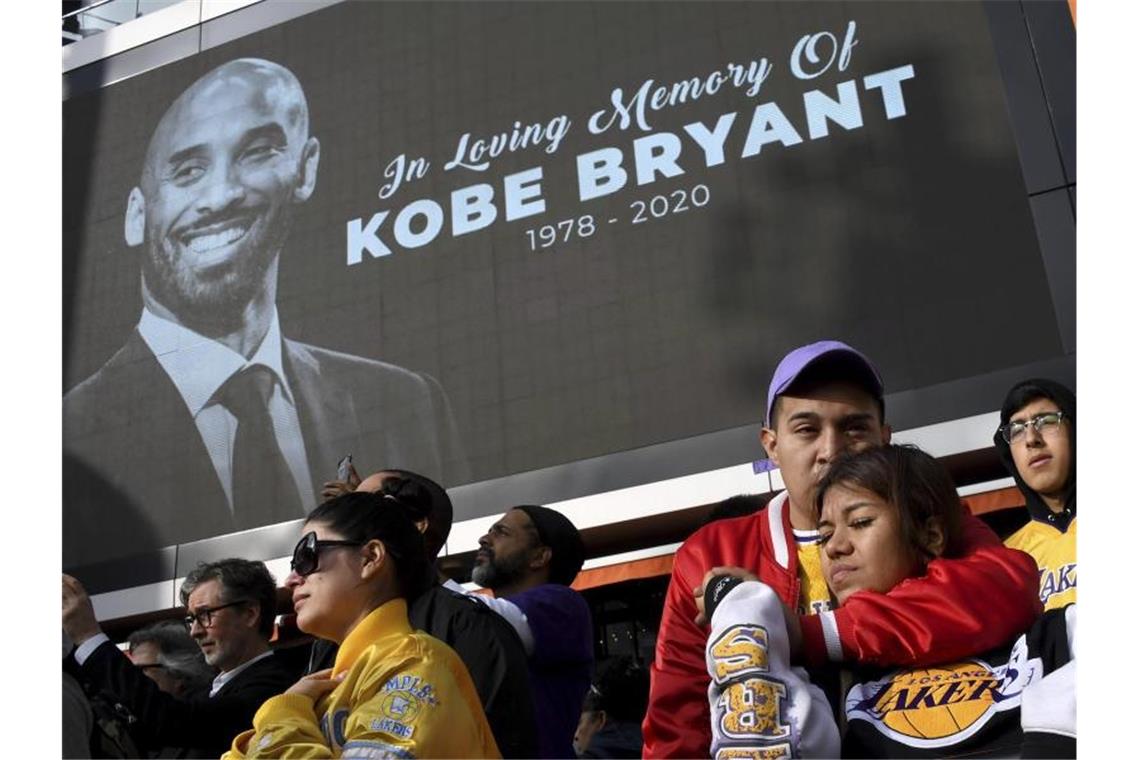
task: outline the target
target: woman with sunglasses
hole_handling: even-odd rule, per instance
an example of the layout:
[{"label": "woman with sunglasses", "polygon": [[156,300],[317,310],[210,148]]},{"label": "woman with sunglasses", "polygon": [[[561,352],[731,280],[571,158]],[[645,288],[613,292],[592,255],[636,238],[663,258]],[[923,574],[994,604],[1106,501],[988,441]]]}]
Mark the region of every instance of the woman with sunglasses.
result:
[{"label": "woman with sunglasses", "polygon": [[267,700],[255,716],[253,728],[237,737],[227,757],[337,757],[343,755],[387,757],[500,757],[468,672],[454,651],[441,641],[412,630],[408,620],[406,599],[419,593],[432,579],[421,536],[405,509],[392,508],[380,494],[352,492],[323,503],[311,512],[295,549],[286,586],[292,590],[298,628],[305,632],[340,644],[333,668],[304,677],[285,693]]},{"label": "woman with sunglasses", "polygon": [[[1023,636],[990,652],[960,652],[938,667],[886,669],[872,663],[857,663],[844,677],[839,703],[845,728],[841,743],[842,757],[990,756],[1073,757],[1075,752],[1075,604],[1043,615]],[[961,502],[948,472],[933,458],[915,447],[890,445],[845,456],[834,461],[818,487],[816,507],[822,543],[821,561],[830,592],[839,606],[855,594],[882,595],[913,577],[940,572],[939,558],[953,556],[960,541]],[[721,751],[782,751],[802,757],[835,756],[840,749],[839,730],[823,695],[802,669],[790,667],[790,633],[779,597],[753,576],[738,569],[715,568],[706,579],[702,602],[712,624],[706,655],[713,686],[710,690],[714,755]]]}]

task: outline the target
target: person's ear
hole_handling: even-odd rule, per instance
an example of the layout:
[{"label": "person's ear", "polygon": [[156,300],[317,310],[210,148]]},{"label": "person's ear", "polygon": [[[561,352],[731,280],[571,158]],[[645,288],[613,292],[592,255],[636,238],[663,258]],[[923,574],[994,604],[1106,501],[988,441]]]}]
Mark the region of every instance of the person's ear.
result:
[{"label": "person's ear", "polygon": [[363,559],[360,572],[362,580],[369,580],[377,576],[385,563],[386,557],[386,549],[382,541],[378,539],[372,539],[361,547],[361,551]]},{"label": "person's ear", "polygon": [[298,183],[293,192],[293,200],[297,203],[303,203],[310,198],[315,188],[318,170],[320,151],[319,139],[310,136],[302,149],[298,178]]},{"label": "person's ear", "polygon": [[761,430],[760,437],[761,444],[767,454],[769,459],[778,467],[780,466],[778,454],[777,439],[778,439],[777,432],[773,429],[765,427]]},{"label": "person's ear", "polygon": [[429,525],[429,519],[426,517],[416,520],[414,524],[421,535],[425,535]]},{"label": "person's ear", "polygon": [[892,433],[892,429],[889,423],[884,422],[881,427],[881,439],[882,445],[888,445],[891,441]]},{"label": "person's ear", "polygon": [[248,628],[256,630],[259,626],[261,612],[261,608],[259,604],[254,603],[243,607],[242,623]]},{"label": "person's ear", "polygon": [[543,545],[535,548],[529,566],[532,569],[540,569],[545,566],[548,566],[552,558],[553,553],[551,548]]},{"label": "person's ear", "polygon": [[146,203],[145,198],[140,188],[136,186],[130,192],[124,219],[124,236],[126,244],[130,247],[139,246],[145,239],[145,219]]},{"label": "person's ear", "polygon": [[946,548],[946,536],[942,521],[936,517],[929,517],[922,529],[922,540],[923,546],[928,555],[932,557],[938,557],[943,554]]}]

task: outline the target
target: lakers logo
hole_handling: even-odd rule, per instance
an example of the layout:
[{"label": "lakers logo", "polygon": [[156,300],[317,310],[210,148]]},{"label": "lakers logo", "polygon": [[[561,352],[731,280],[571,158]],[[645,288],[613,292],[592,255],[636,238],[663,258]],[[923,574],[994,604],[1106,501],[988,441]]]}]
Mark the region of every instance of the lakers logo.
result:
[{"label": "lakers logo", "polygon": [[847,694],[846,707],[848,720],[866,720],[887,736],[917,747],[936,747],[960,742],[980,730],[994,713],[1019,707],[1022,684],[1017,670],[1007,664],[995,669],[981,661],[971,660],[934,668],[899,672],[879,681],[857,685]]},{"label": "lakers logo", "polygon": [[380,709],[383,714],[393,720],[407,722],[414,721],[421,709],[420,701],[414,694],[408,691],[394,691],[386,694],[382,699]]}]

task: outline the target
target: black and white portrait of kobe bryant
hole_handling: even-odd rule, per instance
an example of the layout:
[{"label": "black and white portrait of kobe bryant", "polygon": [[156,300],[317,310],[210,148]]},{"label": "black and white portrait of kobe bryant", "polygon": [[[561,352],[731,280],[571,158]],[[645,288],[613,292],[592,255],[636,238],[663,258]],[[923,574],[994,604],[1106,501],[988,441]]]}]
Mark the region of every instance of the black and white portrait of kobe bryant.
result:
[{"label": "black and white portrait of kobe bryant", "polygon": [[142,309],[136,328],[104,366],[64,396],[64,561],[70,566],[303,517],[317,502],[322,482],[335,478],[337,461],[347,452],[365,466],[410,469],[451,484],[462,482],[467,473],[447,399],[434,378],[388,364],[298,343],[282,335],[277,305],[280,256],[297,209],[311,198],[317,185],[322,145],[310,131],[308,104],[300,83],[290,70],[266,60],[240,58],[204,74],[173,101],[153,131],[137,183],[126,200],[123,230],[126,246],[140,252]]}]

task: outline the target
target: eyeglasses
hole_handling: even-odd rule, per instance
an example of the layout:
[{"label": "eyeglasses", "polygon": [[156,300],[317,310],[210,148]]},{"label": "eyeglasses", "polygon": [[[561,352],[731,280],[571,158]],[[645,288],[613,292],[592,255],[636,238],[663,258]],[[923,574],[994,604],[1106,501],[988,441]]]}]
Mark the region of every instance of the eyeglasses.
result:
[{"label": "eyeglasses", "polygon": [[165,666],[160,663],[133,663],[135,667],[139,670],[144,672],[150,669],[165,669]]},{"label": "eyeglasses", "polygon": [[1039,435],[1051,434],[1058,431],[1061,421],[1067,418],[1063,412],[1058,411],[1042,413],[1035,415],[1026,422],[1010,422],[998,429],[1006,443],[1012,443],[1021,439],[1025,434],[1027,429],[1032,426]]},{"label": "eyeglasses", "polygon": [[295,547],[290,565],[293,572],[300,576],[305,577],[316,571],[318,567],[319,554],[323,549],[335,547],[362,546],[361,542],[342,540],[318,540],[315,531],[311,531],[303,536]]},{"label": "eyeglasses", "polygon": [[222,605],[210,608],[203,608],[189,614],[183,619],[183,621],[188,630],[196,621],[202,628],[207,628],[212,625],[213,615],[220,610],[239,605],[249,603],[249,600],[242,599]]}]

